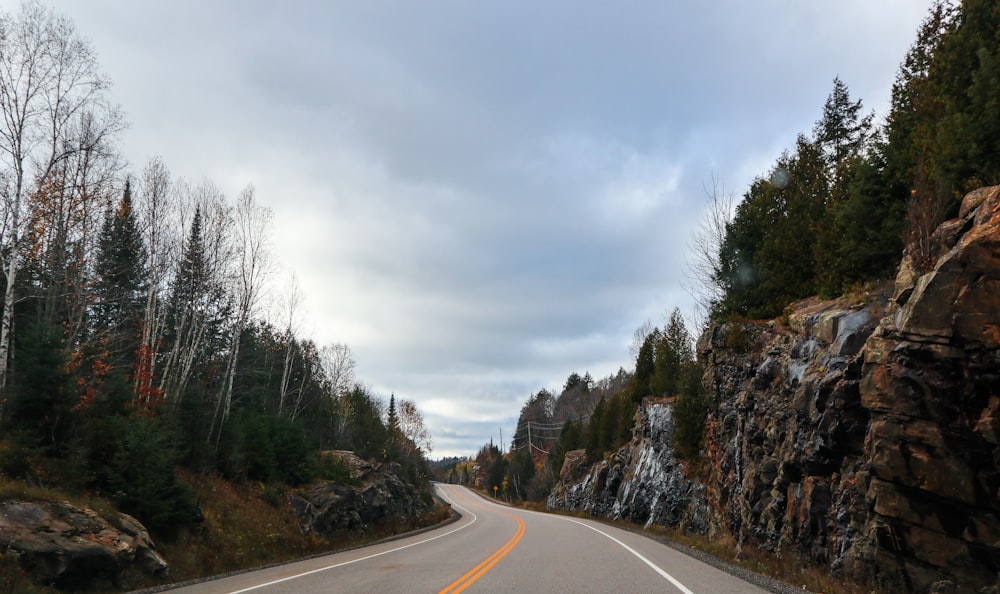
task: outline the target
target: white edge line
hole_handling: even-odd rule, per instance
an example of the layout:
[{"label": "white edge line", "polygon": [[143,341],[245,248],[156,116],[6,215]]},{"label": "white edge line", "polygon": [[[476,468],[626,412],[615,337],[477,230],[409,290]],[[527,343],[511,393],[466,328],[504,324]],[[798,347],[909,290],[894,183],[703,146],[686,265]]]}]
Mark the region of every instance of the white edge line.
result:
[{"label": "white edge line", "polygon": [[451,505],[469,513],[472,517],[472,521],[459,527],[445,533],[420,541],[352,560],[323,567],[264,583],[233,591],[228,594],[239,594],[263,588],[299,578],[324,571],[337,568],[373,558],[436,540],[452,534],[472,525],[478,520],[478,516],[470,510],[457,504],[442,493],[445,498]]},{"label": "white edge line", "polygon": [[675,578],[643,555],[620,540],[597,528],[583,522],[569,518],[562,518],[568,521],[578,524],[599,533],[613,541],[628,551],[674,585],[685,594],[695,594]]}]

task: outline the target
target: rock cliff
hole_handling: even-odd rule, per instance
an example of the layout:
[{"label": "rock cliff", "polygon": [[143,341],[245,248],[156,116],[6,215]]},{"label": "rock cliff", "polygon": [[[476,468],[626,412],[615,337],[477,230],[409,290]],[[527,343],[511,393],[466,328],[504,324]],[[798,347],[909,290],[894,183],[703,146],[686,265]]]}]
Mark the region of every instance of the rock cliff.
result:
[{"label": "rock cliff", "polygon": [[118,514],[113,525],[90,509],[77,507],[65,502],[46,501],[38,502],[8,501],[0,504],[0,554],[14,555],[38,582],[68,590],[121,588],[131,586],[130,573],[136,571],[160,577],[167,575],[168,565],[158,553],[147,531],[137,520],[125,514]]},{"label": "rock cliff", "polygon": [[933,238],[939,252],[933,270],[919,271],[905,258],[894,283],[864,295],[832,301],[807,300],[793,305],[783,318],[765,322],[730,322],[710,328],[697,343],[711,400],[705,439],[706,470],[696,483],[684,478],[669,446],[672,423],[668,402],[648,402],[640,409],[632,442],[592,468],[575,470],[570,456],[549,506],[709,532],[725,530],[741,541],[777,551],[795,550],[837,571],[915,592],[997,592],[1000,574],[1000,186],[972,192],[964,199],[959,217],[940,226]]},{"label": "rock cliff", "polygon": [[647,398],[636,413],[632,441],[592,467],[587,467],[585,450],[568,451],[560,476],[547,501],[548,508],[569,511],[584,511],[593,515],[630,521],[647,525],[679,526],[699,533],[707,531],[708,509],[703,485],[689,480],[674,455],[671,436],[673,431],[672,408],[668,400]]}]

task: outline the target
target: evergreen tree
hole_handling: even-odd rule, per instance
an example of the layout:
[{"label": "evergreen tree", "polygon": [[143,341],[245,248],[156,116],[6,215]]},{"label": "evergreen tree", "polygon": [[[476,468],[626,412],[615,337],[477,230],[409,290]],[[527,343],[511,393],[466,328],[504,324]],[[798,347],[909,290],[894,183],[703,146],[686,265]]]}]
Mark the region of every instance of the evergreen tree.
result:
[{"label": "evergreen tree", "polygon": [[638,352],[635,368],[630,387],[631,399],[637,403],[650,393],[650,383],[656,370],[655,355],[656,345],[662,335],[658,329],[654,329],[644,340]]},{"label": "evergreen tree", "polygon": [[16,367],[12,379],[11,425],[16,428],[18,440],[30,448],[38,447],[46,454],[60,457],[67,454],[74,416],[72,408],[76,403],[72,389],[71,379],[66,370],[66,360],[60,338],[60,329],[49,326],[41,319],[30,323],[27,329],[18,334]]},{"label": "evergreen tree", "polygon": [[667,396],[677,394],[682,383],[683,370],[688,363],[693,360],[693,352],[690,335],[687,331],[686,326],[679,308],[675,308],[672,312],[665,328],[656,344],[655,353],[655,371],[650,383],[652,393]]},{"label": "evergreen tree", "polygon": [[132,206],[130,184],[127,180],[122,197],[113,210],[108,213],[101,231],[95,265],[96,276],[94,289],[95,301],[92,311],[91,338],[83,358],[87,361],[82,369],[85,391],[82,402],[87,404],[96,397],[103,395],[111,399],[112,408],[121,406],[135,396],[137,392],[133,383],[138,366],[146,292],[146,253]]},{"label": "evergreen tree", "polygon": [[874,113],[861,117],[862,100],[852,101],[847,86],[837,76],[834,80],[834,87],[824,105],[822,116],[816,123],[813,134],[814,140],[819,146],[828,165],[830,182],[835,189],[839,187],[841,179],[845,176],[851,158],[863,155],[870,138]]},{"label": "evergreen tree", "polygon": [[606,402],[603,396],[592,412],[587,429],[586,452],[588,461],[592,463],[600,459],[607,450],[607,445],[604,439],[605,434],[603,428],[605,421],[605,414]]},{"label": "evergreen tree", "polygon": [[742,315],[754,317],[768,317],[776,315],[790,302],[816,293],[816,272],[812,258],[816,243],[816,230],[820,226],[829,194],[826,163],[820,146],[803,136],[798,136],[795,153],[782,155],[768,178],[755,181],[739,206],[733,220],[728,226],[720,253],[720,268],[718,284],[726,289],[715,315]]},{"label": "evergreen tree", "polygon": [[673,438],[675,449],[678,455],[685,458],[692,459],[698,455],[703,438],[705,421],[708,408],[705,402],[704,389],[701,382],[703,370],[701,366],[692,362],[686,366],[681,383],[681,394],[675,402],[673,410],[675,420]]},{"label": "evergreen tree", "polygon": [[184,311],[193,307],[205,296],[209,278],[205,257],[205,251],[201,208],[199,204],[195,210],[187,240],[184,245],[184,251],[172,287],[172,315],[174,324],[179,323]]},{"label": "evergreen tree", "polygon": [[125,353],[130,357],[137,346],[139,328],[147,283],[146,262],[146,252],[132,206],[130,182],[126,181],[122,198],[106,218],[100,236],[96,267],[94,319],[96,331],[108,331],[123,343]]},{"label": "evergreen tree", "polygon": [[399,420],[396,408],[394,394],[391,394],[388,407],[387,420],[387,427],[392,435],[398,434],[400,430]]},{"label": "evergreen tree", "polygon": [[561,430],[559,439],[556,445],[551,452],[551,455],[548,461],[551,471],[554,476],[558,477],[561,471],[565,458],[567,452],[585,447],[585,442],[580,423],[568,419],[564,424]]},{"label": "evergreen tree", "polygon": [[[733,219],[727,224],[725,236],[719,251],[719,267],[716,283],[722,290],[722,297],[711,314],[715,317],[734,315],[744,315],[763,304],[764,300],[761,288],[761,274],[755,261],[773,212],[777,209],[772,207],[773,195],[770,181],[757,177],[738,205]],[[780,172],[774,170],[772,178]]]}]

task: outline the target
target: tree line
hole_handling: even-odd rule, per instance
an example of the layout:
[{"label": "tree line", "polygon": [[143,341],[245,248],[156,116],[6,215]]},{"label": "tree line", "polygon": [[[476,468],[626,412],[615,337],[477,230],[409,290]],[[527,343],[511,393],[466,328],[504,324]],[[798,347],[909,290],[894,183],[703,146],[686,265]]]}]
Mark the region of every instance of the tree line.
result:
[{"label": "tree line", "polygon": [[79,35],[71,22],[34,2],[25,2],[17,12],[0,14],[0,292],[0,474],[108,493],[121,508],[138,516],[155,530],[191,521],[196,515],[192,493],[174,477],[177,464],[237,480],[274,481],[295,485],[342,472],[317,451],[351,449],[361,457],[403,461],[414,480],[426,480],[423,454],[430,449],[430,437],[412,400],[385,402],[355,382],[355,362],[347,344],[320,345],[300,335],[302,297],[294,280],[279,283],[270,244],[271,214],[248,186],[232,200],[208,181],[197,186],[172,176],[162,160],[153,158],[137,177],[129,173],[116,146],[125,122],[89,43]]},{"label": "tree line", "polygon": [[673,447],[678,456],[692,458],[699,454],[706,409],[701,384],[702,367],[696,361],[692,339],[679,309],[674,308],[661,329],[647,323],[637,331],[633,350],[636,358],[633,373],[622,370],[595,383],[588,372],[581,376],[575,372],[569,375],[558,396],[545,388],[530,396],[521,410],[509,452],[492,443],[483,446],[474,458],[444,460],[436,470],[440,480],[480,486],[490,492],[495,485],[499,495],[511,500],[536,501],[545,499],[558,479],[568,451],[585,450],[587,463],[595,462],[631,441],[635,414],[643,399],[650,396],[673,398],[675,426]]},{"label": "tree line", "polygon": [[959,3],[940,0],[931,7],[901,65],[893,85],[890,110],[884,122],[877,126],[873,114],[863,112],[862,102],[851,97],[846,84],[838,77],[811,134],[800,134],[793,148],[781,154],[768,173],[757,178],[743,195],[731,217],[712,219],[708,232],[697,237],[695,277],[711,297],[709,304],[713,317],[742,316],[757,318],[777,316],[792,301],[811,295],[836,296],[866,283],[891,277],[904,254],[918,270],[932,266],[931,232],[945,219],[956,214],[962,196],[971,189],[1000,182],[1000,113],[996,104],[1000,86],[1000,13],[990,0],[964,0]]}]

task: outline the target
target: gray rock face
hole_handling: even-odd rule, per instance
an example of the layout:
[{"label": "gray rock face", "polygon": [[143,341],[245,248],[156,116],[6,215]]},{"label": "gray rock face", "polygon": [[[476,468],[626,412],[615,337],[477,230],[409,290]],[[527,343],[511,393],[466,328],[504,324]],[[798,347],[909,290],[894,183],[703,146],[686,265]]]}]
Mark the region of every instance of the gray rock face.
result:
[{"label": "gray rock face", "polygon": [[702,533],[708,529],[704,488],[686,478],[672,448],[673,421],[671,404],[667,400],[647,399],[637,411],[631,442],[589,469],[585,469],[585,452],[581,450],[567,453],[560,479],[547,500],[547,508],[569,511],[585,511],[594,515],[614,519],[622,519],[647,525],[680,526],[687,530]]},{"label": "gray rock face", "polygon": [[314,533],[324,536],[345,532],[362,533],[378,525],[415,518],[429,511],[430,505],[416,488],[400,478],[400,468],[398,464],[374,464],[361,460],[349,452],[336,452],[338,456],[351,468],[356,484],[347,484],[330,481],[323,482],[311,488],[306,494],[293,496],[291,502],[304,533]]},{"label": "gray rock face", "polygon": [[65,502],[30,502],[8,501],[0,505],[0,550],[15,552],[22,566],[41,583],[65,589],[95,589],[128,586],[128,573],[137,570],[151,575],[164,576],[168,573],[167,563],[159,555],[147,531],[136,519],[120,513],[114,526],[90,509],[77,507]]},{"label": "gray rock face", "polygon": [[706,430],[706,453],[710,462],[705,484],[712,507],[712,527],[732,533],[739,542],[751,542],[774,551],[794,549],[818,562],[841,567],[859,529],[856,519],[868,513],[855,485],[868,479],[863,455],[870,414],[861,404],[862,349],[888,306],[888,289],[871,295],[865,304],[850,306],[846,303],[809,300],[795,305],[785,324],[779,322],[726,324],[715,327],[699,340],[699,354],[706,364],[705,382],[712,399]]}]

